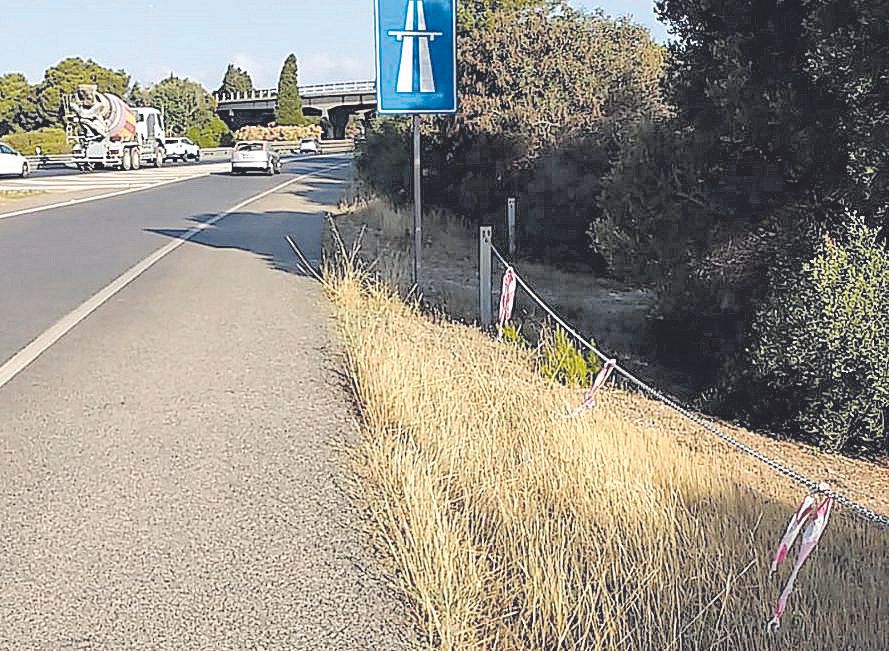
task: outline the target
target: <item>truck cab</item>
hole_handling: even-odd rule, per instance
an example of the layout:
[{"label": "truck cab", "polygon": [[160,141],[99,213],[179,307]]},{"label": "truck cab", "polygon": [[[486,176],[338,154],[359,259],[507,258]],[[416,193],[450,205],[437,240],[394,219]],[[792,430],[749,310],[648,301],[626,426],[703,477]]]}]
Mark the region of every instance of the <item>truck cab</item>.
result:
[{"label": "truck cab", "polygon": [[137,137],[141,145],[148,143],[152,143],[156,146],[162,147],[166,137],[163,116],[159,110],[151,107],[136,107],[134,110],[136,114],[136,129]]}]

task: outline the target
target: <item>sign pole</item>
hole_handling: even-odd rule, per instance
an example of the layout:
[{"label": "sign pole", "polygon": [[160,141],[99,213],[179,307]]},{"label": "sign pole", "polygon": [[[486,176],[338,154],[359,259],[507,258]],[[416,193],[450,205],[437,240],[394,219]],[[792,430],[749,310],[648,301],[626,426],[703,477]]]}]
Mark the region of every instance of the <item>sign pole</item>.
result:
[{"label": "sign pole", "polygon": [[420,116],[415,114],[413,118],[413,174],[414,196],[414,283],[420,291],[422,247],[422,199],[421,176],[421,149]]},{"label": "sign pole", "polygon": [[426,114],[456,114],[458,109],[457,72],[457,0],[374,0],[374,20],[376,55],[377,114],[412,115],[414,215],[414,284],[419,290],[422,279],[423,240],[422,235],[422,184],[420,116]]}]

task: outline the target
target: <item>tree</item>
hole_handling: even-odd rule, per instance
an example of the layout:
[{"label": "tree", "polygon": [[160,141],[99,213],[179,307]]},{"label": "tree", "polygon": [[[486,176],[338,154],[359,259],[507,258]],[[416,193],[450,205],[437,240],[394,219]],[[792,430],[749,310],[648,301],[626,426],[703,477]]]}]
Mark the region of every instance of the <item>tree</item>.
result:
[{"label": "tree", "polygon": [[221,85],[215,95],[239,93],[250,93],[254,88],[252,80],[249,74],[244,70],[231,64],[229,64],[224,75]]},{"label": "tree", "polygon": [[302,105],[298,85],[298,67],[297,60],[294,54],[290,54],[285,61],[279,78],[276,111],[276,120],[279,125],[302,125],[306,122],[302,110]]},{"label": "tree", "polygon": [[124,98],[130,106],[144,106],[150,103],[148,92],[137,80],[127,93]]},{"label": "tree", "polygon": [[33,102],[33,90],[24,76],[16,72],[0,76],[0,135],[19,130],[27,130],[33,128],[37,118],[36,113],[36,108]]},{"label": "tree", "polygon": [[559,5],[559,0],[461,0],[458,4],[458,28],[464,35],[468,35],[472,30],[486,26],[490,26],[490,21],[493,15],[498,12],[506,12],[535,7],[545,9],[551,9]]},{"label": "tree", "polygon": [[650,123],[625,142],[618,160],[605,182],[601,200],[604,214],[593,226],[594,245],[631,280],[652,280],[659,288],[657,337],[672,360],[687,365],[705,384],[723,375],[742,385],[752,373],[748,358],[754,318],[779,278],[794,277],[805,262],[811,261],[824,231],[845,232],[846,214],[862,214],[886,236],[889,195],[889,66],[889,7],[882,0],[811,0],[803,2],[660,0],[656,8],[678,38],[670,45],[666,89],[676,115]]},{"label": "tree", "polygon": [[[598,210],[596,203],[600,181],[626,132],[638,121],[665,113],[659,86],[665,53],[643,28],[626,20],[612,20],[599,13],[580,12],[563,3],[516,0],[512,2],[480,2],[461,4],[462,10],[477,18],[467,30],[458,53],[459,112],[456,117],[426,121],[424,160],[431,172],[423,187],[426,200],[478,221],[501,214],[507,195],[519,197],[525,209],[519,230],[526,252],[564,261],[565,254],[587,262],[590,250],[584,233]],[[399,171],[385,169],[402,163],[396,152],[371,132],[379,128],[386,137],[400,137],[400,131],[378,119],[368,134],[359,159],[359,170],[392,183],[403,177]],[[389,197],[410,196],[409,186],[380,188]]]},{"label": "tree", "polygon": [[78,58],[67,58],[47,70],[43,82],[36,87],[36,111],[41,126],[62,126],[61,111],[62,97],[73,92],[79,84],[95,84],[100,92],[109,92],[122,96],[126,95],[130,82],[130,77],[125,71],[106,68],[92,61]]},{"label": "tree", "polygon": [[215,108],[215,100],[199,83],[186,79],[181,79],[172,75],[154,85],[148,92],[148,97],[152,105],[163,110],[165,115],[167,131],[172,134],[179,136],[185,135],[190,128],[201,130],[207,127],[213,121]]}]

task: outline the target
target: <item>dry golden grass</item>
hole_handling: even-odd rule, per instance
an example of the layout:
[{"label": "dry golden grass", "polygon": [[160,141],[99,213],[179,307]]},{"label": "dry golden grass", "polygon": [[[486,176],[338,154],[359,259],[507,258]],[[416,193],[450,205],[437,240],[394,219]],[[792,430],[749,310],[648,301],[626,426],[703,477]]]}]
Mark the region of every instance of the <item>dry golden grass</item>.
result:
[{"label": "dry golden grass", "polygon": [[705,436],[658,404],[615,388],[605,391],[597,407],[576,420],[565,417],[565,404],[576,404],[580,396],[537,377],[526,352],[496,342],[472,328],[425,317],[383,287],[346,268],[327,273],[365,430],[355,456],[379,537],[389,551],[398,582],[415,605],[418,618],[432,645],[442,649],[813,649],[828,651],[889,648],[889,535],[837,511],[819,547],[802,571],[781,630],[771,636],[764,628],[788,567],[778,577],[768,578],[769,556],[802,492],[769,473],[750,469],[756,462],[700,440]]},{"label": "dry golden grass", "polygon": [[[543,298],[583,331],[596,333],[597,341],[607,349],[638,356],[642,353],[638,344],[645,339],[645,316],[651,305],[652,295],[648,292],[630,288],[588,274],[559,270],[547,265],[521,261],[521,272],[524,278],[540,291]],[[472,323],[478,316],[478,234],[476,229],[460,220],[439,211],[428,211],[424,218],[424,238],[422,295],[425,303],[442,310],[452,318]],[[353,185],[335,217],[336,226],[349,248],[360,238],[362,258],[374,262],[381,278],[399,288],[403,296],[412,288],[412,214],[409,209],[394,209],[384,201],[370,196],[362,196],[360,188]],[[520,291],[516,299],[515,319],[533,329],[546,318],[544,312]],[[500,267],[494,262],[494,301],[498,301]]]},{"label": "dry golden grass", "polygon": [[42,194],[42,191],[22,190],[0,190],[0,204]]}]

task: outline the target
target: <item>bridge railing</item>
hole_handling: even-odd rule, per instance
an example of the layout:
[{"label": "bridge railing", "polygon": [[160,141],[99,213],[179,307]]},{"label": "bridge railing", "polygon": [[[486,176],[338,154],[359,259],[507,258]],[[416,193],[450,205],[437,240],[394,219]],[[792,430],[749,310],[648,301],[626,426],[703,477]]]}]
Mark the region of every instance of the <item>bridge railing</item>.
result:
[{"label": "bridge railing", "polygon": [[[310,97],[354,93],[374,93],[376,89],[376,81],[359,81],[355,82],[344,82],[299,86],[300,97]],[[249,92],[223,93],[216,94],[219,103],[275,99],[277,95],[277,89],[255,89]]]}]

